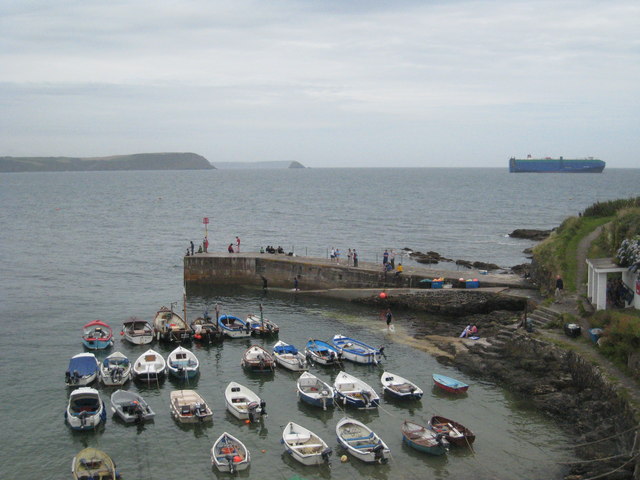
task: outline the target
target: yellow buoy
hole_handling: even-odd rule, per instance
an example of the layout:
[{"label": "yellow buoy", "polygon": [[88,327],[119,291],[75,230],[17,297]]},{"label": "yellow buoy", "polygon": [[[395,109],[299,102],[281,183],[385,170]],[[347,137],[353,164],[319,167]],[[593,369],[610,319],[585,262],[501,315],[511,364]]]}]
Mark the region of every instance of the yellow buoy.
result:
[{"label": "yellow buoy", "polygon": [[342,455],[341,458],[341,462],[344,463],[348,461],[348,459],[347,455]]}]

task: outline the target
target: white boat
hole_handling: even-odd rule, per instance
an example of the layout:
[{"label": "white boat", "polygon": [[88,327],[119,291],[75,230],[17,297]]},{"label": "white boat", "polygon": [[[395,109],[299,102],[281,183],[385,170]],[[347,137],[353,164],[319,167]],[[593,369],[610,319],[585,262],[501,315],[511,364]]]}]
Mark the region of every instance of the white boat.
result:
[{"label": "white boat", "polygon": [[313,406],[322,407],[325,411],[326,408],[334,405],[335,390],[328,384],[309,372],[305,372],[297,379],[297,391],[299,399]]},{"label": "white boat", "polygon": [[71,392],[65,414],[65,420],[72,429],[77,430],[89,430],[97,428],[100,424],[106,421],[106,412],[105,405],[96,389],[89,387],[81,387]]},{"label": "white boat", "polygon": [[155,334],[157,339],[162,341],[179,343],[184,342],[190,342],[192,339],[193,331],[183,318],[173,311],[173,303],[171,309],[164,306],[157,312],[153,323]]},{"label": "white boat", "polygon": [[106,386],[119,386],[124,384],[131,379],[131,364],[127,357],[120,352],[114,352],[105,358],[100,366],[100,378],[102,383]]},{"label": "white boat", "polygon": [[338,441],[342,447],[346,449],[348,453],[361,460],[368,463],[387,463],[390,457],[390,450],[380,437],[368,427],[362,423],[352,418],[346,417],[339,421],[336,427],[336,433]]},{"label": "white boat", "polygon": [[274,371],[275,367],[275,363],[274,359],[270,353],[260,346],[256,345],[253,345],[244,352],[241,362],[241,366],[246,369],[256,373],[270,373]]},{"label": "white boat", "polygon": [[188,379],[195,378],[199,372],[199,361],[194,353],[181,346],[179,346],[167,356],[167,369],[171,375],[179,379]]},{"label": "white boat", "polygon": [[121,333],[123,336],[124,340],[136,345],[149,344],[154,340],[154,330],[152,324],[148,321],[133,317],[123,322],[123,327]]},{"label": "white boat", "polygon": [[332,345],[323,341],[315,339],[309,339],[306,345],[305,352],[306,356],[313,362],[317,363],[324,366],[340,366],[342,362],[341,363],[342,352]]},{"label": "white boat", "polygon": [[346,405],[361,409],[370,408],[376,408],[379,404],[380,398],[373,388],[364,381],[341,370],[334,381],[334,387],[336,391],[336,401]]},{"label": "white boat", "polygon": [[101,480],[115,480],[121,478],[116,469],[115,462],[103,451],[93,448],[86,448],[77,453],[73,458],[71,467],[72,475],[74,480],[86,480],[90,479]]},{"label": "white boat", "polygon": [[249,419],[252,423],[259,420],[267,414],[265,408],[266,403],[256,394],[248,388],[235,382],[230,382],[225,390],[225,399],[227,410],[234,416],[239,419],[244,420]]},{"label": "white boat", "polygon": [[181,423],[196,423],[213,420],[213,413],[211,409],[200,395],[193,390],[175,390],[170,393],[170,403],[172,416]]},{"label": "white boat", "polygon": [[251,336],[252,332],[251,326],[243,320],[233,315],[221,315],[218,319],[218,325],[223,334],[231,338],[245,338]]},{"label": "white boat", "polygon": [[89,385],[98,378],[100,366],[96,357],[93,353],[82,353],[74,356],[70,359],[69,365],[65,373],[65,384],[72,387]]},{"label": "white boat", "polygon": [[293,422],[289,422],[283,430],[282,439],[286,451],[296,460],[305,465],[318,465],[328,463],[332,451],[324,440],[309,430]]},{"label": "white boat", "polygon": [[112,412],[119,417],[126,423],[140,423],[152,420],[155,414],[143,398],[142,396],[134,392],[125,390],[117,390],[112,394],[110,399]]},{"label": "white boat", "polygon": [[243,443],[235,437],[225,431],[215,442],[211,450],[211,459],[212,465],[216,466],[219,471],[233,473],[247,469],[250,464],[250,453]]},{"label": "white boat", "polygon": [[259,336],[275,335],[279,333],[279,326],[272,321],[260,315],[251,314],[246,317],[246,323],[250,325],[253,334]]},{"label": "white boat", "polygon": [[160,354],[150,348],[137,359],[133,366],[133,374],[135,379],[137,380],[149,382],[156,382],[164,379],[166,368],[166,363],[164,359]]},{"label": "white boat", "polygon": [[355,363],[366,364],[372,364],[376,365],[380,362],[384,347],[379,349],[371,346],[361,341],[341,335],[335,335],[332,340],[333,345],[342,352],[343,358],[344,358]]},{"label": "white boat", "polygon": [[384,371],[381,377],[381,382],[383,386],[383,392],[386,393],[395,398],[413,400],[419,400],[423,395],[423,390],[419,388],[416,384],[398,375]]},{"label": "white boat", "polygon": [[309,367],[305,355],[301,352],[293,345],[288,344],[282,341],[278,341],[273,347],[273,355],[277,364],[291,371],[306,371]]}]

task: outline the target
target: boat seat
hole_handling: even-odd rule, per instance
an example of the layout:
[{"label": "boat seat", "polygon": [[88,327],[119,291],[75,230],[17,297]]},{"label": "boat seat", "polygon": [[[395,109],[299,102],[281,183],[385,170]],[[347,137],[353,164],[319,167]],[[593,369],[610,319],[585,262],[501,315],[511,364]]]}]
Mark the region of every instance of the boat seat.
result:
[{"label": "boat seat", "polygon": [[354,448],[359,449],[371,448],[375,448],[378,444],[362,444],[360,445],[352,445]]},{"label": "boat seat", "polygon": [[287,443],[297,444],[298,443],[302,443],[306,442],[310,440],[310,435],[305,433],[290,433],[285,436],[284,439]]},{"label": "boat seat", "polygon": [[315,448],[320,448],[325,446],[322,444],[301,444],[299,445],[295,445],[291,446],[291,448],[298,449],[308,448],[312,449]]},{"label": "boat seat", "polygon": [[344,439],[350,442],[355,441],[364,440],[368,440],[373,438],[373,433],[371,433],[365,436],[356,437],[352,437],[350,438],[345,436]]}]

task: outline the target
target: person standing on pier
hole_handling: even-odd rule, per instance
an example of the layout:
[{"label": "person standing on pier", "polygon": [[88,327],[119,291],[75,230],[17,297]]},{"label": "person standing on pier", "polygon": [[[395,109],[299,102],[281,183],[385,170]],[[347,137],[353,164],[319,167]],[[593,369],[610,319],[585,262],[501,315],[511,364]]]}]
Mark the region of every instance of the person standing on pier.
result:
[{"label": "person standing on pier", "polygon": [[383,261],[382,259],[383,267],[384,265],[385,267],[389,260],[389,254],[388,250],[385,249],[384,253],[383,254]]},{"label": "person standing on pier", "polygon": [[194,245],[193,241],[190,241],[190,246],[191,254],[193,257],[194,253]]},{"label": "person standing on pier", "polygon": [[355,249],[354,248],[352,253],[353,259],[353,265],[354,267],[358,267],[358,255]]},{"label": "person standing on pier", "polygon": [[389,259],[391,266],[391,270],[395,269],[395,253],[393,249],[392,249],[389,254]]},{"label": "person standing on pier", "polygon": [[236,249],[237,253],[240,253],[240,239],[237,235],[236,237]]},{"label": "person standing on pier", "polygon": [[207,238],[205,235],[204,239],[203,244],[204,253],[207,253],[208,249],[208,247],[209,243]]}]

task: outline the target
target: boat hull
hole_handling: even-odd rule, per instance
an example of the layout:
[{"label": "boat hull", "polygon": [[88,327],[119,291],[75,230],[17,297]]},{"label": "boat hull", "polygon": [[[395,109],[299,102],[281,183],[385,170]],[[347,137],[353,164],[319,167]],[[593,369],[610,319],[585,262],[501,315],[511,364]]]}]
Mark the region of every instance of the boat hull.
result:
[{"label": "boat hull", "polygon": [[284,446],[286,452],[294,459],[303,465],[310,466],[319,465],[328,463],[332,451],[324,441],[317,435],[305,428],[290,421],[284,428],[281,442]]},{"label": "boat hull", "polygon": [[265,403],[261,400],[259,396],[249,389],[235,382],[231,382],[225,389],[225,403],[227,411],[239,420],[246,420],[255,421],[260,420],[265,413],[264,409]]},{"label": "boat hull", "polygon": [[171,392],[170,398],[170,405],[172,417],[180,423],[188,424],[208,422],[213,421],[213,412],[207,405],[203,398],[193,390],[179,390]]},{"label": "boat hull", "polygon": [[251,327],[245,322],[239,318],[231,315],[221,315],[218,320],[218,326],[224,335],[230,338],[243,338],[250,337],[252,333]]},{"label": "boat hull", "polygon": [[452,445],[459,447],[469,447],[475,442],[475,434],[469,429],[460,423],[444,417],[438,416],[433,416],[429,423],[431,429],[435,432],[445,434],[447,441]]},{"label": "boat hull", "polygon": [[370,365],[377,365],[381,359],[381,354],[380,350],[354,339],[340,335],[335,335],[332,341],[333,345],[341,352],[343,358],[354,363]]},{"label": "boat hull", "polygon": [[452,378],[440,375],[434,374],[433,376],[434,384],[439,388],[449,393],[459,394],[466,393],[469,387],[469,385]]},{"label": "boat hull", "polygon": [[249,467],[251,460],[249,451],[242,442],[225,431],[215,442],[211,450],[211,463],[221,472],[228,472],[233,473],[245,470]]},{"label": "boat hull", "polygon": [[440,445],[434,446],[425,446],[415,442],[411,440],[405,436],[403,436],[403,441],[410,447],[418,451],[432,455],[437,456],[445,454],[447,451],[446,447],[438,446]]},{"label": "boat hull", "polygon": [[116,480],[119,476],[113,461],[107,454],[94,448],[85,448],[78,453],[72,460],[72,475],[75,480],[81,480],[90,478],[94,478],[104,480]]},{"label": "boat hull", "polygon": [[383,386],[383,393],[391,398],[401,400],[420,400],[423,395],[423,391],[412,382],[404,378],[389,372],[383,372],[381,378],[381,382]]},{"label": "boat hull", "polygon": [[379,404],[380,398],[373,388],[363,381],[344,372],[340,372],[336,378],[334,385],[336,396],[336,402],[344,406],[348,406],[360,409],[368,409],[377,408]]},{"label": "boat hull", "polygon": [[111,395],[111,410],[113,414],[117,416],[126,423],[140,423],[150,421],[154,419],[155,414],[141,396],[133,392],[118,390]]},{"label": "boat hull", "polygon": [[97,390],[87,387],[83,387],[72,392],[65,413],[65,420],[71,429],[80,431],[93,430],[106,421],[106,407]]},{"label": "boat hull", "polygon": [[352,419],[344,418],[336,425],[336,433],[338,442],[349,454],[366,463],[378,463],[382,464],[387,463],[390,457],[390,450],[380,437],[362,423]]}]

